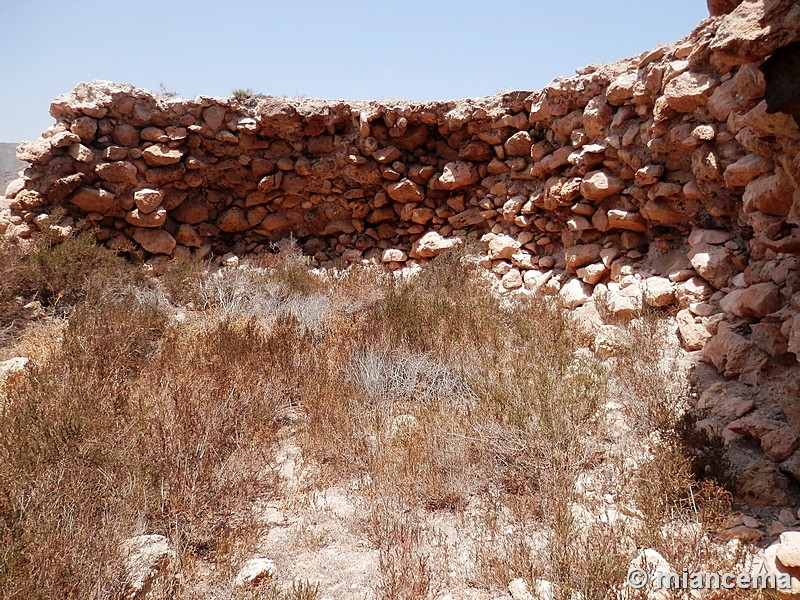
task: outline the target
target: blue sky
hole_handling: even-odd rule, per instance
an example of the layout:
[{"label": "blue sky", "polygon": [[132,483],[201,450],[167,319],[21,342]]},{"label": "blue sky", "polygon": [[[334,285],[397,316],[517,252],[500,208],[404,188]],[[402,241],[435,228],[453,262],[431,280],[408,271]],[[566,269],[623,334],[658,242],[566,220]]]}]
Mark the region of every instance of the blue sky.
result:
[{"label": "blue sky", "polygon": [[184,96],[227,95],[236,87],[271,95],[302,95],[325,98],[439,100],[488,95],[508,89],[535,90],[585,64],[617,60],[683,37],[707,15],[705,0],[654,1],[580,0],[504,2],[414,0],[389,2],[353,0],[256,0],[228,1],[0,0],[4,48],[0,61],[0,115],[0,141],[12,142],[34,138],[54,121],[48,114],[50,100],[84,80],[108,79],[157,90],[162,85]]}]

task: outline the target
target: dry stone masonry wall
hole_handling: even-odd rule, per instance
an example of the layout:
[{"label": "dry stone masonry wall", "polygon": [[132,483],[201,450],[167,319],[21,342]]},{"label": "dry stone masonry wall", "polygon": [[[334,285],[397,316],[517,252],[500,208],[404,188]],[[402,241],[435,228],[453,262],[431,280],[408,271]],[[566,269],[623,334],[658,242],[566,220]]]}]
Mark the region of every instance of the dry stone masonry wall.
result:
[{"label": "dry stone masonry wall", "polygon": [[38,141],[21,145],[17,154],[31,165],[6,191],[5,233],[26,237],[58,206],[68,213],[63,226],[97,227],[99,240],[140,257],[260,252],[276,240],[291,236],[321,265],[333,260],[385,262],[390,269],[433,256],[471,234],[480,234],[487,248],[486,264],[509,291],[558,293],[570,308],[601,307],[614,316],[633,315],[643,304],[674,308],[682,343],[733,380],[700,400],[711,413],[705,424],[715,434],[759,442],[770,459],[777,487],[785,486],[786,475],[800,481],[800,397],[800,132],[798,128],[800,5],[790,0],[712,1],[712,16],[684,40],[615,64],[587,67],[534,93],[518,92],[482,99],[440,103],[332,102],[264,97],[175,99],[108,82],[85,83],[53,102],[50,112],[57,121]]}]

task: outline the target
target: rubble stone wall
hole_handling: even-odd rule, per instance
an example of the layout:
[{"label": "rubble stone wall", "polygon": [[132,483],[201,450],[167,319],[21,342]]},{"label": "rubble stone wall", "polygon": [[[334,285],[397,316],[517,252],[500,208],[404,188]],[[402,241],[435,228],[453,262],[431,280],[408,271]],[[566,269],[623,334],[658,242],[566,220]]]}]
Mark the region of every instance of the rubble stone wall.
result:
[{"label": "rubble stone wall", "polygon": [[[589,66],[534,93],[518,92],[481,99],[433,103],[353,102],[261,97],[176,99],[109,82],[84,83],[52,103],[51,113],[57,122],[37,141],[20,145],[19,156],[31,165],[6,191],[5,233],[28,237],[56,206],[67,210],[69,224],[98,227],[98,240],[142,256],[258,252],[290,234],[320,265],[332,260],[384,262],[392,269],[436,254],[469,234],[480,234],[487,247],[486,263],[509,292],[556,292],[576,310],[598,299],[615,316],[634,314],[643,304],[674,308],[684,348],[695,351],[749,394],[755,389],[786,399],[761,415],[757,399],[748,411],[712,415],[707,426],[759,441],[781,472],[800,480],[798,373],[800,350],[800,132],[795,118],[797,65],[791,45],[800,39],[800,5],[790,0],[730,2],[681,41],[611,65]],[[788,66],[776,65],[782,53],[790,56]]]}]

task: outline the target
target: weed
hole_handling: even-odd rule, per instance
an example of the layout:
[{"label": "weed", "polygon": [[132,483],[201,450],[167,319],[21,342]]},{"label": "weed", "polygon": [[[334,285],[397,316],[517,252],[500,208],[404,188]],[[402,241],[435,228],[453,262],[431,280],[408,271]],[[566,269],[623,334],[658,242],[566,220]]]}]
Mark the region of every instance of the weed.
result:
[{"label": "weed", "polygon": [[231,91],[231,96],[237,100],[241,101],[245,101],[251,99],[254,95],[254,91],[250,88],[236,88]]},{"label": "weed", "polygon": [[261,589],[246,592],[238,596],[239,600],[316,600],[319,596],[319,586],[306,581],[300,581],[298,582],[293,582],[291,587],[287,590],[281,589],[277,584],[273,584]]},{"label": "weed", "polygon": [[179,97],[179,93],[176,91],[168,87],[164,82],[159,82],[159,94],[165,97],[170,99]]},{"label": "weed", "polygon": [[206,281],[208,266],[202,261],[193,257],[177,257],[167,262],[158,281],[172,302],[176,304],[185,304],[192,303],[199,306],[205,301],[202,294],[203,285]]},{"label": "weed", "polygon": [[423,540],[423,532],[419,524],[410,515],[396,516],[392,511],[377,509],[371,516],[369,527],[379,551],[379,567],[382,579],[378,589],[379,597],[386,600],[410,600],[427,597],[432,581],[432,575],[427,554],[422,550]]},{"label": "weed", "polygon": [[4,484],[0,504],[0,532],[4,549],[1,588],[8,597],[51,597],[66,590],[79,597],[95,597],[114,587],[118,546],[134,531],[165,534],[185,556],[208,548],[221,560],[249,536],[231,520],[238,506],[245,506],[268,485],[260,468],[276,427],[271,414],[282,397],[262,381],[263,365],[271,365],[272,379],[278,381],[286,358],[283,331],[270,337],[252,324],[241,327],[225,321],[198,333],[171,331],[164,310],[131,294],[115,297],[93,290],[70,317],[61,347],[25,377],[13,380],[7,388],[9,406],[0,419],[0,447]]}]

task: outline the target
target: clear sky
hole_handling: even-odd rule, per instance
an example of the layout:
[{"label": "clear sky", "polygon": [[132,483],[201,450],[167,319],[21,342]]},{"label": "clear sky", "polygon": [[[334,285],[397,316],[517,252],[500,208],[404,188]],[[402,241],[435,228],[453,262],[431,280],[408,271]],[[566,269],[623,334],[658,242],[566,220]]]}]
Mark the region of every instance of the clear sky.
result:
[{"label": "clear sky", "polygon": [[54,121],[48,114],[50,100],[84,80],[107,79],[156,90],[163,86],[185,97],[229,95],[234,88],[248,88],[267,95],[302,95],[322,98],[440,100],[489,95],[510,89],[535,90],[585,64],[617,60],[681,38],[708,15],[705,0],[577,0],[510,2],[467,0],[370,0],[191,0],[0,0],[3,46],[0,63],[0,141],[11,142],[34,138]]}]

